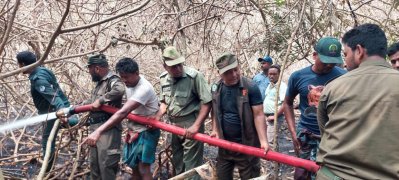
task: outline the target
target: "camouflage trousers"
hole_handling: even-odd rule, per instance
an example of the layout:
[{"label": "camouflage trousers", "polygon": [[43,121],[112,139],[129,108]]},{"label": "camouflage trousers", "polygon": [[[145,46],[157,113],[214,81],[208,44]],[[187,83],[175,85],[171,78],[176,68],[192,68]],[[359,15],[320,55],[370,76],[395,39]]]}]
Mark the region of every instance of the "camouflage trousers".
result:
[{"label": "camouflage trousers", "polygon": [[[316,161],[316,157],[318,148],[319,147],[320,139],[319,135],[317,135],[304,128],[298,126],[297,131],[297,137],[301,144],[299,155],[300,158],[309,160],[314,161]],[[309,171],[307,171],[301,168],[295,168],[295,172],[294,177],[295,180],[305,180],[310,179],[314,180],[316,176],[316,174]]]}]

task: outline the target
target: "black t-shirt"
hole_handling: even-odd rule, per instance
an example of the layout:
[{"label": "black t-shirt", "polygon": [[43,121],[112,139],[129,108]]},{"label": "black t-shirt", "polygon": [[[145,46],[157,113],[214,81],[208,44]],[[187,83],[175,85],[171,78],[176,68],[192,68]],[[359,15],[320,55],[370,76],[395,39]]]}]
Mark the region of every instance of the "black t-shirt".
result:
[{"label": "black t-shirt", "polygon": [[[220,98],[221,96],[221,101],[222,125],[223,133],[225,139],[230,141],[235,142],[241,143],[241,136],[242,138],[241,129],[241,122],[238,109],[237,102],[237,97],[243,92],[240,92],[239,85],[226,86],[222,83]],[[252,106],[259,105],[263,103],[262,96],[258,87],[252,83],[248,83],[250,84],[247,91],[249,99],[249,104]]]}]

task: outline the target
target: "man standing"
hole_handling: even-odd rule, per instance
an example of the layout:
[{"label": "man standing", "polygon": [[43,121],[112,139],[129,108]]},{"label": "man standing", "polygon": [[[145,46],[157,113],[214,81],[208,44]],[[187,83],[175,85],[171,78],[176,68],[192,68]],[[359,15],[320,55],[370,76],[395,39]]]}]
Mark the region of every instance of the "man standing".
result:
[{"label": "man standing", "polygon": [[392,66],[394,69],[399,70],[399,42],[392,44],[388,49],[388,53],[387,53]]},{"label": "man standing", "polygon": [[[240,69],[236,56],[230,53],[225,53],[217,59],[216,64],[219,73],[221,77],[220,81],[212,85],[211,89],[212,93],[213,113],[212,118],[213,131],[211,136],[233,142],[255,147],[260,147],[268,151],[265,117],[263,111],[262,98],[258,87],[250,80],[240,75]],[[234,167],[238,168],[241,179],[248,179],[260,176],[260,159],[257,157],[246,155],[230,151],[219,148],[216,167],[217,175],[218,179],[224,179],[228,180],[233,179],[233,173]]]},{"label": "man standing", "polygon": [[258,87],[260,91],[262,96],[262,101],[265,97],[265,91],[270,81],[268,77],[268,71],[270,67],[273,63],[272,58],[266,55],[264,58],[258,58],[258,62],[260,63],[262,72],[257,73],[253,79],[253,81]]},{"label": "man standing", "polygon": [[[284,109],[282,108],[282,104],[286,93],[287,87],[287,85],[283,82],[281,82],[279,90],[279,94],[277,94],[277,84],[280,74],[280,66],[278,65],[271,65],[268,72],[268,77],[269,77],[271,81],[266,89],[265,94],[265,98],[263,102],[263,109],[266,117],[267,125],[267,135],[269,144],[273,144],[273,142],[275,131],[274,120],[278,119],[277,120],[278,126],[277,130],[277,134],[284,120]],[[278,95],[278,114],[277,112],[278,117],[276,119],[275,116],[275,102],[277,98]]]},{"label": "man standing", "polygon": [[[194,168],[202,164],[203,160],[203,151],[204,145],[200,142],[191,139],[196,132],[204,133],[204,127],[203,122],[208,116],[211,106],[211,100],[212,100],[208,85],[204,78],[203,74],[192,68],[183,65],[185,58],[177,51],[175,47],[167,47],[163,53],[163,65],[166,71],[160,77],[161,90],[160,95],[160,109],[156,116],[156,119],[160,119],[166,113],[171,123],[175,125],[186,129],[184,138],[177,135],[172,134],[172,161],[176,171],[176,175]],[[200,179],[197,175],[192,179]]]},{"label": "man standing", "polygon": [[322,136],[317,161],[322,167],[317,174],[317,179],[399,179],[399,149],[398,142],[399,131],[394,130],[399,128],[399,113],[398,109],[399,101],[399,72],[391,68],[390,64],[385,61],[387,46],[387,39],[384,32],[377,24],[363,24],[352,29],[345,33],[342,39],[345,59],[349,72],[328,84],[322,92],[318,108],[318,119]]},{"label": "man standing", "polygon": [[[122,58],[116,65],[116,70],[127,87],[126,92],[127,101],[120,110],[115,113],[111,118],[89,135],[85,142],[92,146],[95,146],[101,135],[108,130],[120,124],[121,121],[130,113],[142,116],[153,116],[158,112],[159,108],[158,104],[159,102],[153,87],[145,78],[139,75],[139,68],[137,62],[130,58]],[[126,141],[124,147],[123,159],[125,164],[126,164],[133,169],[133,179],[142,180],[148,180],[152,179],[151,169],[151,165],[155,160],[155,155],[156,149],[160,135],[160,129],[149,129],[145,126],[128,120],[128,131]]]},{"label": "man standing", "polygon": [[[38,111],[38,114],[45,114],[56,111],[63,108],[71,106],[67,98],[60,87],[53,72],[45,67],[40,66],[33,69],[25,71],[24,74],[29,74],[29,78],[31,85],[31,95],[33,99],[34,104]],[[27,66],[36,62],[37,60],[36,55],[29,51],[23,51],[18,53],[16,57],[19,65],[21,67]],[[42,137],[42,142],[43,156],[45,155],[48,138],[56,120],[51,120],[45,122]],[[46,170],[47,173],[51,168],[53,164],[54,160],[54,153],[56,137],[51,141],[50,156],[50,160]],[[70,119],[70,125],[74,125],[77,121],[76,117]],[[57,130],[58,133],[58,127]]]},{"label": "man standing", "polygon": [[[323,86],[328,82],[336,78],[345,73],[344,70],[336,66],[336,64],[343,63],[341,55],[341,44],[336,38],[330,37],[322,37],[314,47],[313,58],[315,64],[294,72],[289,78],[286,96],[283,103],[284,109],[284,113],[288,126],[288,128],[291,134],[295,151],[300,158],[309,159],[315,161],[317,151],[320,140],[320,133],[317,121],[315,107],[309,105],[308,98],[309,88],[312,86]],[[299,93],[300,99],[299,107],[301,114],[297,129],[295,126],[295,120],[293,108],[293,103],[294,99]],[[301,168],[296,168],[294,178],[296,179],[305,178],[309,178],[310,173]],[[312,179],[314,178],[314,174],[312,174]]]},{"label": "man standing", "polygon": [[[93,132],[108,120],[113,115],[102,111],[98,111],[101,105],[105,104],[120,108],[122,103],[122,98],[125,92],[125,86],[119,77],[110,70],[105,54],[94,54],[88,58],[88,69],[93,81],[97,83],[91,94],[91,98],[83,103],[86,104],[92,103],[92,111],[89,116],[88,121],[90,126],[88,131]],[[115,123],[112,128],[110,128],[102,133],[95,145],[90,147],[90,154],[89,158],[91,171],[90,172],[91,179],[103,179],[101,180],[115,179],[119,164],[120,157],[121,135],[122,127],[120,123]]]}]

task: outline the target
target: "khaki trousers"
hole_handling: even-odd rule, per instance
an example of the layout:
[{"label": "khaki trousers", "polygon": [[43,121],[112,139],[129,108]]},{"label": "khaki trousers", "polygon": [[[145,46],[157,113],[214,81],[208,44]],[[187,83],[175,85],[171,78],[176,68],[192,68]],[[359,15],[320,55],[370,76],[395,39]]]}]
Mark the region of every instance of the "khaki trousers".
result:
[{"label": "khaki trousers", "polygon": [[[190,170],[203,164],[203,156],[204,144],[198,141],[189,139],[185,139],[184,137],[172,134],[172,139],[171,145],[172,149],[172,161],[175,168],[176,174],[177,175],[189,170]],[[194,123],[195,119],[191,120],[187,120],[182,122],[174,123],[173,124],[180,127],[188,129],[186,128],[190,127]],[[199,174],[187,179],[194,180],[199,180],[200,178]],[[202,126],[199,131],[199,133],[204,133],[204,126]]]}]

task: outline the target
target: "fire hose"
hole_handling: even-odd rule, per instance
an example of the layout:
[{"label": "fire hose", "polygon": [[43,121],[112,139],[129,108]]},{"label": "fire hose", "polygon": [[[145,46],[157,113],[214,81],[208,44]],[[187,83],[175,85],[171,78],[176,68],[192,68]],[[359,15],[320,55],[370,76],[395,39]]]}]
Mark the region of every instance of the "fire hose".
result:
[{"label": "fire hose", "polygon": [[[262,158],[267,160],[274,161],[288,165],[305,169],[312,172],[317,172],[320,167],[315,162],[276,152],[269,150],[266,154],[263,149],[232,142],[225,140],[212,137],[200,133],[196,133],[192,138],[201,142],[206,143],[210,145],[215,146],[228,150],[258,157]],[[129,114],[126,118],[132,121],[142,124],[151,126],[174,134],[183,136],[185,133],[185,129],[155,120],[149,119],[145,117]],[[91,105],[86,105],[82,106],[77,106],[71,109],[69,113],[73,114],[86,112],[91,110]],[[107,105],[103,105],[100,109],[104,111],[112,114],[118,111],[118,109]]]}]

